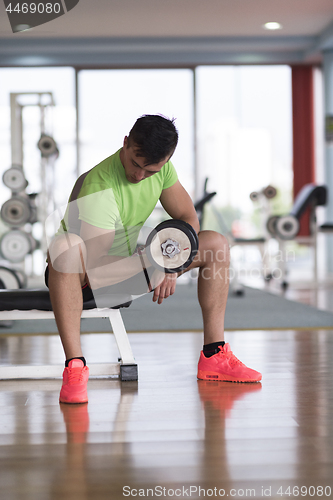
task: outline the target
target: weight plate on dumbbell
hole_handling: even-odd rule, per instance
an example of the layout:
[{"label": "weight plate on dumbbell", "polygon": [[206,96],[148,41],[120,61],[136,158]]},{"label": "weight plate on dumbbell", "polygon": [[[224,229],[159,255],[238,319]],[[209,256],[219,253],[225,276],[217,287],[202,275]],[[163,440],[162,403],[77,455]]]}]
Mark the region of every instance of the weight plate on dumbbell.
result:
[{"label": "weight plate on dumbbell", "polygon": [[[152,239],[149,245],[148,255],[152,264],[166,272],[177,272],[181,270],[190,257],[191,251],[191,242],[188,235],[181,229],[175,228],[161,228]],[[162,247],[167,241],[173,241],[179,252],[171,257],[167,255],[163,254]]]},{"label": "weight plate on dumbbell", "polygon": [[18,166],[12,166],[11,168],[5,171],[2,178],[4,185],[14,192],[21,192],[27,187],[28,183],[25,177],[22,169]]},{"label": "weight plate on dumbbell", "polygon": [[270,216],[267,221],[266,224],[267,231],[273,236],[277,235],[276,234],[276,223],[280,216],[274,216]]},{"label": "weight plate on dumbbell", "polygon": [[14,263],[23,261],[26,255],[30,253],[33,249],[32,241],[33,239],[30,235],[20,230],[15,229],[8,232],[3,235],[0,240],[0,252],[3,258],[9,261]]},{"label": "weight plate on dumbbell", "polygon": [[286,215],[288,216],[280,217],[276,224],[276,233],[279,238],[283,240],[291,240],[296,237],[299,231],[300,225],[298,220],[295,216],[291,215]]},{"label": "weight plate on dumbbell", "polygon": [[188,223],[182,220],[174,219],[170,221],[173,222],[171,223],[178,225],[183,228],[185,227],[192,235],[192,236],[194,240],[194,244],[198,246],[197,247],[199,246],[199,241],[198,236],[196,232],[192,226]]},{"label": "weight plate on dumbbell", "polygon": [[29,202],[27,199],[21,196],[14,196],[6,202],[5,202],[1,208],[1,217],[4,222],[8,225],[14,227],[18,227],[22,226],[28,222],[31,216],[31,212]]},{"label": "weight plate on dumbbell", "polygon": [[[187,268],[193,260],[198,250],[198,237],[194,229],[187,223],[183,221],[173,219],[161,223],[151,232],[146,241],[146,251],[149,259],[153,266],[167,273],[174,273],[179,272]],[[166,247],[170,245],[168,249]]]}]

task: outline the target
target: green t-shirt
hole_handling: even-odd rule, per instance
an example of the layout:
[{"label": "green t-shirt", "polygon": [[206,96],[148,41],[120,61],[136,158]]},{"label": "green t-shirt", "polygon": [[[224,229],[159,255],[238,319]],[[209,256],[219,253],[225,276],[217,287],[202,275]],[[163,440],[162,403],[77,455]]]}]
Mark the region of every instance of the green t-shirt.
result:
[{"label": "green t-shirt", "polygon": [[[60,232],[69,231],[79,233],[79,221],[84,221],[94,226],[105,229],[115,230],[115,240],[108,254],[113,255],[129,256],[134,252],[140,230],[155,207],[163,190],[174,185],[178,178],[174,167],[169,160],[160,171],[136,184],[130,183],[126,178],[124,168],[120,160],[120,150],[113,155],[109,157],[90,170],[84,178],[82,185],[74,200],[72,192],[65,216],[62,222]],[[77,217],[76,228],[72,227],[72,218],[68,219],[71,208],[76,210]]]}]

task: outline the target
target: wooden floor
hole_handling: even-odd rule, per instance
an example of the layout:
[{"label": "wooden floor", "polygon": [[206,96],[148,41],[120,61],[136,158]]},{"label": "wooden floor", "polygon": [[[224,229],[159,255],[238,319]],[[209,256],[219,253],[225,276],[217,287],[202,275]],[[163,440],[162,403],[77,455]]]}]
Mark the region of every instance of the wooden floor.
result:
[{"label": "wooden floor", "polygon": [[[236,355],[245,363],[263,373],[262,384],[239,384],[196,381],[196,366],[203,339],[199,333],[130,334],[130,340],[139,368],[139,383],[121,382],[117,380],[89,380],[89,405],[58,405],[61,380],[0,382],[0,500],[68,500],[108,500],[135,496],[159,498],[220,498],[224,495],[235,498],[292,498],[297,496],[305,498],[333,498],[333,330],[316,331],[256,331],[227,333],[227,339]],[[63,359],[59,338],[54,336],[0,337],[0,363],[57,362]],[[112,334],[83,335],[84,351],[90,362],[117,359],[117,351]]]},{"label": "wooden floor", "polygon": [[[263,373],[263,384],[237,384],[196,381],[196,365],[202,337],[197,333],[132,334],[131,341],[139,366],[139,383],[121,383],[116,380],[90,380],[89,385],[89,404],[80,406],[58,405],[59,381],[0,382],[0,498],[6,499],[101,499],[124,498],[123,493],[141,489],[148,496],[150,488],[157,488],[156,493],[166,491],[166,498],[173,496],[186,497],[199,498],[199,486],[208,495],[225,489],[225,496],[263,498],[263,492],[274,498],[288,498],[288,490],[303,487],[304,498],[312,498],[323,486],[328,496],[333,486],[333,331],[304,331],[232,332],[227,335],[235,353],[245,362]],[[37,359],[44,356],[46,360],[57,361],[62,353],[57,337],[1,338],[2,362],[26,360],[35,352]],[[108,351],[116,356],[112,335],[84,335],[84,349],[91,361]]]}]

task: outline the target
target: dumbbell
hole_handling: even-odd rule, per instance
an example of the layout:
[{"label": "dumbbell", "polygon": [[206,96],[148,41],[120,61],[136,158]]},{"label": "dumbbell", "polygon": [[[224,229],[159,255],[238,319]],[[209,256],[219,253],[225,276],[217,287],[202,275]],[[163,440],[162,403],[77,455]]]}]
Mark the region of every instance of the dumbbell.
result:
[{"label": "dumbbell", "polygon": [[146,243],[146,253],[149,260],[154,267],[166,273],[176,273],[184,270],[189,267],[198,251],[199,244],[198,235],[191,225],[182,220],[172,219],[160,223],[148,236]]}]

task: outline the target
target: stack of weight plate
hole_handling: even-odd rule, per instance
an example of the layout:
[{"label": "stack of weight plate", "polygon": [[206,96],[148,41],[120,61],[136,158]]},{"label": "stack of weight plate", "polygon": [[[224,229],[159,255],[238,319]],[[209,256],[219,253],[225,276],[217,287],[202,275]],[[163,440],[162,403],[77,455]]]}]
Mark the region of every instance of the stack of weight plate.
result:
[{"label": "stack of weight plate", "polygon": [[35,202],[36,194],[28,195],[25,191],[28,184],[21,166],[14,165],[3,173],[3,182],[12,192],[12,197],[1,206],[1,217],[3,221],[10,229],[1,236],[0,241],[0,257],[10,262],[15,263],[21,262],[25,259],[26,255],[31,253],[37,248],[37,243],[31,234],[24,231],[23,227],[28,223],[32,224],[37,222],[37,208]]}]

